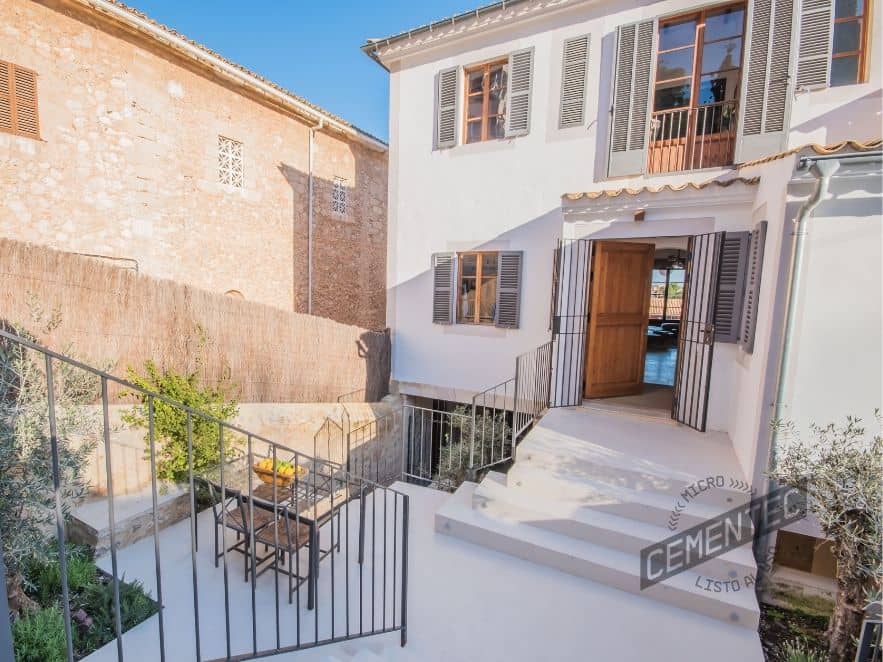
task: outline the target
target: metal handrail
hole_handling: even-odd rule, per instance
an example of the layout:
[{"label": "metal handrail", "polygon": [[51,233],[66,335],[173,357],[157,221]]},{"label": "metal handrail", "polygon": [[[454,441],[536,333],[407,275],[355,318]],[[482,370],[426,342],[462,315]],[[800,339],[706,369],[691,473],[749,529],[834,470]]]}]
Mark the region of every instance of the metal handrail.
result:
[{"label": "metal handrail", "polygon": [[671,172],[733,165],[738,114],[738,101],[730,100],[695,106],[655,111],[651,114],[650,127],[650,141],[647,159],[649,173]]},{"label": "metal handrail", "polygon": [[[188,469],[190,492],[190,527],[194,630],[197,662],[203,660],[200,626],[197,560],[198,544],[196,518],[197,514],[193,457],[193,423],[195,418],[217,426],[219,479],[222,502],[226,502],[228,490],[248,497],[249,531],[254,531],[254,510],[261,501],[254,493],[252,467],[256,458],[255,443],[265,444],[264,454],[273,459],[273,510],[277,520],[283,506],[277,498],[279,490],[277,456],[290,455],[295,467],[312,467],[304,481],[312,482],[312,495],[319,495],[326,485],[329,517],[320,517],[318,496],[305,506],[312,509],[313,532],[311,556],[317,559],[309,571],[310,582],[307,608],[316,611],[314,637],[302,636],[300,625],[300,583],[297,587],[297,643],[283,645],[281,638],[278,580],[275,592],[276,645],[259,647],[257,632],[257,609],[255,591],[257,556],[254,535],[231,548],[223,543],[225,636],[226,659],[247,660],[381,633],[399,631],[404,646],[407,638],[408,495],[347,471],[340,463],[313,457],[159,393],[144,388],[0,328],[0,338],[42,355],[45,361],[50,447],[56,504],[56,526],[58,539],[67,660],[74,662],[67,568],[67,545],[66,522],[62,507],[62,488],[59,467],[59,439],[55,423],[54,362],[66,364],[99,378],[100,384],[111,558],[114,624],[118,662],[124,659],[120,605],[120,578],[117,550],[108,385],[112,383],[138,395],[146,411],[150,472],[157,600],[162,606],[162,560],[160,555],[156,451],[155,406],[161,402],[186,415]],[[320,596],[315,579],[320,558],[334,553],[335,528],[337,532],[337,553],[340,553],[340,513],[346,509],[346,630],[335,626],[335,565],[332,561],[330,602],[331,636],[319,639]],[[228,554],[234,548],[246,555],[246,575],[251,572],[252,642],[251,651],[234,651],[231,642]],[[358,572],[359,630],[351,629],[349,546],[350,523],[349,503],[358,497],[360,503]],[[229,459],[225,449],[225,432],[243,436],[248,447],[243,467],[247,473],[247,486],[231,485],[225,471]],[[366,497],[371,494],[371,576],[370,603],[363,601],[362,592],[365,543]],[[167,659],[163,608],[158,609],[160,661]],[[318,528],[330,524],[331,549],[321,551]],[[392,582],[388,582],[387,550],[392,539]],[[220,530],[227,531],[227,512],[222,509]],[[362,612],[366,603],[370,612],[370,628],[366,625]],[[375,554],[382,554],[382,571],[375,562]],[[386,592],[392,592],[390,618]],[[377,609],[382,597],[382,619]],[[387,530],[390,517],[392,521],[391,536]],[[322,485],[317,485],[317,474],[321,474]],[[383,549],[377,551],[377,538]],[[8,610],[0,618],[9,618]],[[383,582],[377,587],[379,574]]]}]

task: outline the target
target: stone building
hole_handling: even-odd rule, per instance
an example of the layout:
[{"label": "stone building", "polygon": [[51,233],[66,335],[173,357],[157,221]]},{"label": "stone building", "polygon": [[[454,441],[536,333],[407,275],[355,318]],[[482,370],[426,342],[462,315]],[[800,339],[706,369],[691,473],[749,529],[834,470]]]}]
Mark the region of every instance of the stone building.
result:
[{"label": "stone building", "polygon": [[0,5],[0,231],[0,236],[102,257],[148,274],[299,312],[308,312],[373,329],[385,326],[385,273],[387,218],[387,145],[375,137],[121,4],[107,0],[4,0]]}]

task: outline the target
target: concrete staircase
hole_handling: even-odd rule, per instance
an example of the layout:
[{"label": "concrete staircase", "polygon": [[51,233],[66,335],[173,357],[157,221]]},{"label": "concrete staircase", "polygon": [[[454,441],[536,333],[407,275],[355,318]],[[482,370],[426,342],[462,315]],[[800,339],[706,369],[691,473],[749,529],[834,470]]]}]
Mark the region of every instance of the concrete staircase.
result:
[{"label": "concrete staircase", "polygon": [[[757,629],[759,614],[753,583],[757,568],[749,545],[740,547],[643,590],[640,586],[640,550],[750,500],[728,439],[663,424],[668,451],[658,448],[639,454],[641,444],[617,443],[624,424],[644,440],[658,438],[658,422],[577,409],[551,411],[520,445],[517,460],[508,475],[491,472],[478,484],[465,482],[436,513],[436,531],[614,587],[746,628]],[[684,490],[699,484],[713,486],[684,498]],[[604,443],[604,429],[610,429],[614,443]],[[672,514],[679,500],[682,505],[673,521]],[[681,462],[682,453],[691,453],[689,461]],[[574,427],[574,419],[584,418],[583,425]]]}]

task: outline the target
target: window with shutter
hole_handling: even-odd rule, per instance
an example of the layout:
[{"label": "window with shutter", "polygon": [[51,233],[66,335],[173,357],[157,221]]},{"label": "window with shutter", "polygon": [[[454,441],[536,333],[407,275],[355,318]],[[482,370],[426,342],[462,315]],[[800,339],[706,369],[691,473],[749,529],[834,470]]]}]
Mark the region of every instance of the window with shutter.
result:
[{"label": "window with shutter", "polygon": [[564,41],[559,119],[559,128],[582,126],[585,120],[585,103],[590,43],[590,35],[579,36]]},{"label": "window with shutter", "polygon": [[647,132],[648,101],[655,40],[655,21],[651,20],[617,27],[616,52],[608,170],[608,175],[612,177],[639,174],[644,170]]},{"label": "window with shutter", "polygon": [[518,328],[520,315],[521,278],[523,257],[523,253],[519,251],[504,251],[499,253],[499,274],[497,290],[496,315],[496,326],[504,328]]},{"label": "window with shutter", "polygon": [[831,38],[833,15],[833,0],[804,0],[801,5],[800,17],[796,84],[798,88],[808,89],[827,86],[829,78],[829,71],[831,60]]},{"label": "window with shutter", "polygon": [[436,125],[435,148],[447,148],[455,146],[457,142],[457,117],[458,95],[458,67],[453,67],[439,72],[437,76],[436,103]]},{"label": "window with shutter", "polygon": [[[836,86],[853,84],[867,81],[869,25],[869,15],[865,0],[839,0],[835,5],[831,45],[831,55],[829,85]],[[830,0],[826,3],[830,12]]]},{"label": "window with shutter", "polygon": [[38,110],[36,72],[11,63],[0,61],[0,131],[31,138],[39,139],[39,115]]},{"label": "window with shutter", "polygon": [[764,248],[767,226],[767,222],[762,220],[751,233],[746,278],[745,294],[742,315],[739,342],[745,351],[751,353],[753,350],[756,326],[757,310],[760,288],[764,254]]},{"label": "window with shutter", "polygon": [[750,236],[750,232],[726,232],[722,248],[715,316],[715,341],[735,343],[740,339],[741,322]]},{"label": "window with shutter", "polygon": [[505,125],[506,137],[514,137],[528,134],[530,129],[533,48],[512,52],[509,57],[508,70],[508,85],[506,107],[506,120]]},{"label": "window with shutter", "polygon": [[455,269],[455,253],[435,253],[432,258],[433,276],[433,307],[432,322],[439,324],[453,324],[453,281]]},{"label": "window with shutter", "polygon": [[747,54],[745,84],[742,106],[742,120],[738,126],[735,162],[740,163],[753,160],[780,151],[786,145],[786,126],[793,87],[791,75],[791,52],[794,0],[755,0],[751,5],[749,39]]}]

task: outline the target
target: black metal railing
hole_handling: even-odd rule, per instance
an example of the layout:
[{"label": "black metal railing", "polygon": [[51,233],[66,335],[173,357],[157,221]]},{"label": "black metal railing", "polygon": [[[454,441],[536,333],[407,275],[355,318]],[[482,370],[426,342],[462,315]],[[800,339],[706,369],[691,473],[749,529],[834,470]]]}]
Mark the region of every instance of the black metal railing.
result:
[{"label": "black metal railing", "polygon": [[650,128],[651,133],[648,154],[648,173],[681,171],[725,166],[733,164],[738,114],[736,101],[723,101],[705,105],[654,112],[651,119]]},{"label": "black metal railing", "polygon": [[405,480],[453,492],[464,480],[476,480],[481,473],[514,459],[517,444],[529,430],[548,410],[551,387],[553,346],[551,341],[515,358],[515,376],[475,394],[469,406],[461,405],[451,410],[434,409],[404,403],[402,418],[402,475]]},{"label": "black metal railing", "polygon": [[[71,605],[69,599],[67,515],[62,503],[66,477],[59,469],[59,441],[56,420],[55,374],[58,364],[87,373],[100,383],[100,424],[106,474],[102,488],[106,491],[110,543],[108,555],[99,565],[110,565],[116,657],[119,662],[128,658],[167,660],[246,660],[378,634],[398,632],[403,646],[407,636],[409,496],[350,472],[342,464],[300,452],[0,329],[0,351],[32,352],[44,372],[47,414],[47,436],[56,504],[54,523],[59,555],[66,650],[61,654],[70,662],[74,661]],[[117,531],[109,389],[113,388],[137,395],[147,422],[147,454],[150,470],[152,549],[137,544],[121,549]],[[162,528],[157,455],[165,441],[157,436],[156,413],[159,405],[186,424],[186,486],[189,491],[189,523]],[[122,628],[120,588],[123,576],[154,589],[158,608],[154,636],[140,628],[127,634]],[[194,461],[194,426],[208,423],[217,435],[217,459],[197,468]],[[15,659],[10,638],[10,614],[4,602],[0,622],[0,659]],[[232,573],[234,559],[243,563],[244,573]],[[272,467],[258,475],[262,459]],[[154,556],[146,564],[144,554]],[[214,546],[204,543],[214,537]]]}]

